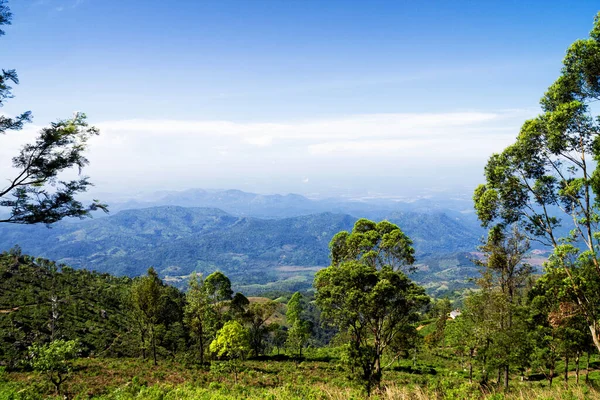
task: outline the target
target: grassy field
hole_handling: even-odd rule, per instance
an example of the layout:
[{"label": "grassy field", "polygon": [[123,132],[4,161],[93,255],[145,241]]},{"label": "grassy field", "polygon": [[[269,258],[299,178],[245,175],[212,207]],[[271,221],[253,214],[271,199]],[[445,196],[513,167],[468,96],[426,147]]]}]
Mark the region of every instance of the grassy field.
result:
[{"label": "grassy field", "polygon": [[[309,359],[297,363],[291,360],[273,358],[261,360],[249,360],[244,362],[236,384],[226,362],[214,362],[209,369],[181,361],[163,360],[156,368],[151,362],[138,359],[78,359],[72,377],[64,386],[68,398],[131,399],[361,399],[367,397],[359,384],[349,379],[350,371],[325,350],[309,352]],[[522,382],[515,377],[511,383],[512,387],[508,394],[493,388],[483,389],[477,384],[468,384],[466,372],[458,367],[456,360],[430,354],[424,355],[415,363],[410,360],[403,360],[395,364],[384,373],[382,389],[371,396],[375,399],[467,399],[471,398],[508,399],[588,399],[599,398],[600,371],[591,371],[589,385],[582,382],[576,386],[574,376],[570,376],[568,386],[563,382],[560,374],[550,388],[545,380]],[[33,372],[0,372],[0,400],[52,398],[53,389],[44,376]]]}]

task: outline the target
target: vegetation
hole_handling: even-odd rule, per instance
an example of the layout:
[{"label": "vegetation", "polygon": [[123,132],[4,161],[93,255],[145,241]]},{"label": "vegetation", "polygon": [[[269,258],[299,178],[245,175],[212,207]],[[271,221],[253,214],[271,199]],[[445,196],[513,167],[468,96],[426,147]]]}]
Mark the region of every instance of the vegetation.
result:
[{"label": "vegetation", "polygon": [[[75,168],[80,171],[89,163],[84,154],[88,139],[99,133],[97,129],[87,125],[84,114],[78,112],[73,118],[53,123],[47,128],[41,130],[35,142],[23,146],[19,154],[12,159],[12,166],[16,169],[15,176],[3,179],[9,182],[5,188],[0,187],[0,207],[7,207],[10,211],[8,216],[0,216],[0,223],[31,224],[41,223],[50,224],[67,217],[76,217],[83,218],[90,215],[91,211],[100,210],[107,211],[107,206],[95,200],[90,205],[85,206],[75,198],[78,193],[85,192],[91,184],[87,176],[66,182],[59,180],[59,173]],[[0,108],[6,100],[13,97],[11,84],[19,84],[18,75],[14,69],[0,70]],[[13,131],[22,129],[25,123],[31,122],[32,115],[29,110],[13,118],[0,116],[0,135]],[[0,26],[10,24],[12,17],[5,0],[0,0]],[[0,29],[0,36],[4,35],[4,31]]]},{"label": "vegetation", "polygon": [[[187,288],[187,278],[194,272],[207,276],[218,269],[226,274],[236,286],[248,296],[276,290],[290,292],[311,290],[315,271],[329,264],[328,243],[337,232],[351,229],[357,219],[348,215],[328,213],[288,218],[279,220],[236,217],[215,209],[171,207],[158,207],[146,209],[124,211],[108,217],[91,219],[77,224],[66,222],[55,224],[50,231],[42,226],[0,226],[0,249],[8,249],[18,244],[29,254],[34,254],[79,268],[93,267],[98,271],[133,277],[143,275],[150,265],[171,284],[183,289]],[[389,219],[414,240],[416,263],[419,267],[410,277],[426,286],[429,292],[440,296],[472,286],[465,279],[477,276],[477,268],[471,261],[472,255],[466,252],[475,250],[480,234],[479,230],[445,216],[413,213],[407,213]]]},{"label": "vegetation", "polygon": [[[53,396],[116,399],[211,398],[491,398],[600,398],[599,356],[600,292],[599,231],[600,119],[593,117],[590,103],[600,98],[600,13],[589,38],[577,41],[569,48],[561,75],[542,98],[543,115],[526,122],[514,145],[491,157],[486,169],[486,182],[474,191],[477,216],[489,231],[472,263],[479,268],[476,285],[459,299],[432,298],[411,277],[419,277],[418,253],[410,237],[395,223],[326,214],[324,227],[315,216],[275,221],[235,218],[218,210],[174,210],[176,218],[195,222],[180,231],[158,217],[148,226],[133,213],[122,213],[123,226],[132,226],[163,243],[177,242],[180,252],[165,253],[163,271],[173,268],[172,261],[195,259],[198,271],[210,272],[207,276],[192,274],[187,293],[165,281],[153,266],[136,278],[116,277],[24,255],[19,247],[0,254],[0,399],[31,399]],[[0,194],[0,205],[11,208],[9,217],[0,221],[22,224],[52,223],[69,216],[84,217],[105,206],[97,202],[85,207],[73,197],[90,186],[86,178],[68,182],[58,182],[58,174],[67,168],[85,166],[85,141],[98,131],[87,126],[81,114],[72,120],[56,123],[43,130],[35,144],[25,146],[12,163],[22,172]],[[228,271],[249,273],[247,252],[286,266],[311,265],[323,255],[310,252],[329,240],[329,266],[316,272],[312,290],[279,292],[270,297],[249,297],[233,290]],[[539,277],[527,260],[532,240],[544,242],[554,250]],[[106,241],[131,240],[145,263],[168,247],[150,249],[140,237],[122,232]],[[227,243],[228,270],[220,272],[190,249],[222,254]],[[0,119],[0,133],[21,128],[31,118],[28,112],[16,117]],[[12,95],[8,82],[19,83],[13,70],[0,74],[0,104]],[[571,217],[573,230],[563,237],[558,215]],[[10,23],[11,15],[4,0],[0,0],[0,25]],[[61,234],[86,236],[85,229],[67,229]],[[279,228],[289,232],[284,240],[273,232]],[[561,374],[564,384],[557,390],[553,380]],[[239,235],[252,227],[253,237]],[[304,247],[292,247],[304,240],[310,242]],[[97,247],[86,251],[98,258]]]},{"label": "vegetation", "polygon": [[59,339],[43,345],[35,344],[29,348],[32,360],[31,364],[34,370],[39,371],[46,375],[56,389],[56,394],[61,395],[61,386],[68,378],[73,369],[72,360],[76,358],[78,351],[78,342],[74,340],[66,341]]},{"label": "vegetation", "polygon": [[[478,215],[485,226],[505,227],[516,222],[531,236],[554,249],[552,260],[547,266],[550,274],[565,274],[563,302],[573,305],[586,320],[595,345],[600,352],[598,292],[593,293],[582,287],[582,282],[588,278],[597,281],[600,277],[600,263],[598,253],[600,242],[598,204],[600,192],[600,126],[591,104],[600,98],[599,62],[600,52],[600,16],[597,16],[589,38],[575,41],[567,51],[560,76],[549,88],[541,100],[543,114],[524,123],[515,143],[502,152],[491,157],[485,169],[486,182],[475,190],[474,199]],[[567,236],[560,237],[561,217],[565,218],[571,230]]]}]

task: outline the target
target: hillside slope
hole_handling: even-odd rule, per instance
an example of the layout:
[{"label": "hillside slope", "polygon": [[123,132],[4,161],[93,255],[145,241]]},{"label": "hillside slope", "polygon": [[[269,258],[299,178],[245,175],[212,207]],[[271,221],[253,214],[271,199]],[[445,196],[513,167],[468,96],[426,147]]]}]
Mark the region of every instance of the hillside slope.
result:
[{"label": "hillside slope", "polygon": [[[175,280],[194,271],[209,273],[218,269],[231,276],[234,281],[245,284],[261,284],[282,279],[280,267],[308,267],[313,274],[315,268],[328,265],[328,244],[334,234],[342,230],[350,230],[357,218],[344,214],[325,213],[281,219],[264,219],[234,216],[214,208],[191,208],[166,206],[123,211],[109,217],[79,222],[61,222],[49,229],[42,226],[0,226],[0,251],[18,244],[27,253],[34,254],[79,268],[85,268],[119,275],[136,276],[144,273],[149,266],[154,266],[161,274]],[[442,213],[425,214],[405,212],[391,214],[388,219],[397,224],[413,239],[420,263],[426,257],[475,250],[480,232]],[[309,278],[305,283],[310,286]]]}]

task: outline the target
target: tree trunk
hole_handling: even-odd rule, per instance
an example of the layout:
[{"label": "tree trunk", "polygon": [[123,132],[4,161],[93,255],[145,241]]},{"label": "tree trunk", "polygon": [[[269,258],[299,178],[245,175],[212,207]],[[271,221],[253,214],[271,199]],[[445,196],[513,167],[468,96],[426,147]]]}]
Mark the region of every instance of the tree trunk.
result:
[{"label": "tree trunk", "polygon": [[156,342],[155,338],[154,325],[151,325],[151,342],[153,353],[153,357],[154,365],[157,366],[156,347]]},{"label": "tree trunk", "polygon": [[377,356],[375,361],[374,370],[375,375],[377,376],[381,374],[381,363],[380,356]]},{"label": "tree trunk", "polygon": [[473,381],[473,354],[474,350],[472,349],[471,348],[469,355],[469,383],[472,383]]},{"label": "tree trunk", "polygon": [[569,358],[568,354],[565,354],[565,363],[564,378],[565,384],[568,384],[568,380],[569,364]]},{"label": "tree trunk", "polygon": [[140,334],[141,336],[141,343],[142,357],[144,361],[146,358],[146,349],[145,344],[146,346],[145,339],[145,335],[143,330],[142,329]]},{"label": "tree trunk", "polygon": [[504,389],[507,390],[508,390],[509,384],[509,366],[508,364],[504,366]]},{"label": "tree trunk", "polygon": [[600,352],[600,339],[598,336],[597,323],[595,320],[593,323],[589,325],[589,329],[592,337],[593,342],[597,350]]},{"label": "tree trunk", "polygon": [[497,372],[497,376],[496,385],[499,386],[500,386],[501,382],[502,370],[502,368],[498,368]]},{"label": "tree trunk", "polygon": [[199,344],[200,350],[200,362],[201,366],[204,366],[204,341],[202,336],[200,336]]},{"label": "tree trunk", "polygon": [[590,354],[591,352],[588,348],[587,355],[586,371],[585,382],[588,383],[589,383],[589,378],[590,360]]},{"label": "tree trunk", "polygon": [[576,360],[575,358],[576,366],[576,384],[579,384],[579,376],[580,368],[579,364],[580,360],[580,354],[579,350],[576,354]]},{"label": "tree trunk", "polygon": [[548,378],[550,388],[552,385],[554,373],[554,367],[551,367],[549,371],[549,376]]}]

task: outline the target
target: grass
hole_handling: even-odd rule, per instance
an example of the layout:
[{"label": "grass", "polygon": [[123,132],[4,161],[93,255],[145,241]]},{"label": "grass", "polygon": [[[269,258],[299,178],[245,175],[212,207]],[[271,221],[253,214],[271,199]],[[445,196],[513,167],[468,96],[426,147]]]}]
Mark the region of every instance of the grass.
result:
[{"label": "grass", "polygon": [[[307,352],[309,359],[298,363],[286,359],[246,360],[235,386],[233,374],[229,374],[225,363],[215,362],[212,368],[205,368],[173,360],[162,360],[156,368],[149,360],[131,359],[94,359],[90,358],[77,360],[72,378],[66,385],[70,398],[125,399],[292,399],[365,399],[365,393],[359,384],[349,379],[350,371],[335,358],[335,351],[324,352],[322,348]],[[402,360],[385,372],[381,391],[373,395],[373,399],[526,399],[534,398],[567,400],[600,398],[600,394],[595,388],[600,380],[600,371],[590,373],[591,383],[575,385],[575,376],[570,376],[568,386],[563,383],[561,377],[557,377],[553,386],[549,388],[546,381],[529,382],[511,381],[511,390],[507,393],[494,389],[484,390],[477,384],[468,384],[466,372],[457,365],[457,360],[439,357],[432,354],[423,354],[414,366],[412,360]],[[0,372],[0,400],[35,399],[46,398],[53,395],[52,388],[40,374],[33,372]]]}]

